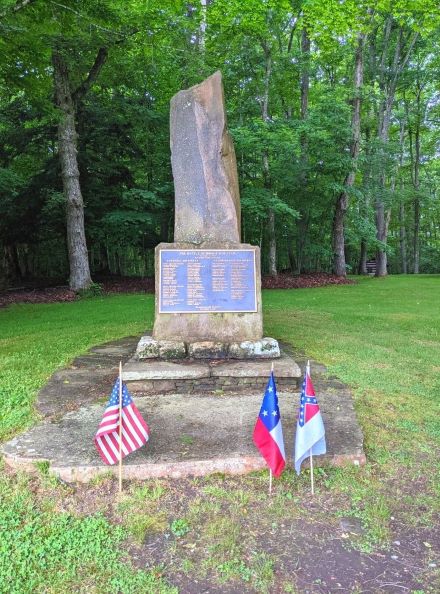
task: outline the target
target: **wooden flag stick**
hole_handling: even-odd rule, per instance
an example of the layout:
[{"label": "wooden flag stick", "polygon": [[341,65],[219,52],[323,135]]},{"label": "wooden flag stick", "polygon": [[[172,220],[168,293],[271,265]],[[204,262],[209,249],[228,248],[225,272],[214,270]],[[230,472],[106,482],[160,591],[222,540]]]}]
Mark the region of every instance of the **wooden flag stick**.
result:
[{"label": "wooden flag stick", "polygon": [[311,492],[313,496],[314,494],[314,479],[313,460],[312,449],[309,450],[310,454],[310,469],[311,487]]},{"label": "wooden flag stick", "polygon": [[[313,496],[314,494],[314,479],[313,460],[312,449],[309,450],[310,458],[310,470],[311,488],[311,492]],[[310,376],[310,362],[308,359],[307,364],[306,372],[308,376],[309,374]]]},{"label": "wooden flag stick", "polygon": [[[272,491],[272,480],[273,476],[272,471],[270,468],[269,483],[269,495],[271,495]],[[271,372],[273,375],[274,368],[274,364],[272,360],[271,365]]]},{"label": "wooden flag stick", "polygon": [[119,367],[119,493],[122,493],[122,362],[120,362]]}]

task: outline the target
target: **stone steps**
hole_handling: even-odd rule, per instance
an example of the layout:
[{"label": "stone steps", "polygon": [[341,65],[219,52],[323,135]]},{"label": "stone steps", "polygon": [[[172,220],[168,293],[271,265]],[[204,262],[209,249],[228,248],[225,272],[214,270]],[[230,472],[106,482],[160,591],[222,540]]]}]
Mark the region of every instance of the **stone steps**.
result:
[{"label": "stone steps", "polygon": [[156,359],[138,361],[133,359],[124,365],[122,374],[123,380],[132,392],[145,394],[161,392],[166,393],[197,393],[214,392],[219,393],[229,391],[239,392],[251,389],[264,390],[273,364],[277,385],[286,389],[296,390],[302,376],[301,370],[292,357],[282,352],[280,358],[273,360],[199,360],[163,361]]}]

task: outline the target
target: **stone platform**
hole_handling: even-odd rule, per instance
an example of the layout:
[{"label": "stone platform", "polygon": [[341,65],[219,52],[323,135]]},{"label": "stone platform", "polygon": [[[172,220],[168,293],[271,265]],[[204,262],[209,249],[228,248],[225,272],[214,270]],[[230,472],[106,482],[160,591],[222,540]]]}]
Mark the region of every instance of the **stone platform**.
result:
[{"label": "stone platform", "polygon": [[[136,395],[136,404],[150,427],[151,433],[149,444],[124,459],[124,477],[142,479],[154,477],[174,477],[203,475],[215,472],[241,473],[264,468],[265,464],[252,442],[252,432],[262,399],[262,391],[253,388],[238,391],[165,394]],[[117,468],[105,466],[94,448],[93,438],[102,416],[108,396],[117,373],[117,363],[120,358],[127,359],[134,351],[137,339],[126,339],[92,349],[88,354],[75,360],[71,367],[56,373],[40,393],[37,406],[44,416],[44,422],[1,446],[6,463],[14,467],[33,470],[36,462],[49,461],[51,472],[64,480],[86,482],[107,471],[117,472]],[[351,393],[340,381],[327,377],[322,366],[312,363],[312,373],[326,428],[328,455],[315,458],[316,464],[363,464],[365,460],[362,445],[363,438],[355,416]],[[299,396],[296,388],[288,391],[279,385],[279,401],[287,455],[290,465]]]},{"label": "stone platform", "polygon": [[299,384],[302,375],[300,368],[291,356],[283,352],[278,359],[270,360],[201,360],[163,361],[155,359],[140,361],[133,359],[123,366],[123,380],[132,392],[151,393],[167,393],[171,392],[192,393],[238,391],[247,389],[264,390],[273,363],[274,371],[278,386],[295,390]]}]

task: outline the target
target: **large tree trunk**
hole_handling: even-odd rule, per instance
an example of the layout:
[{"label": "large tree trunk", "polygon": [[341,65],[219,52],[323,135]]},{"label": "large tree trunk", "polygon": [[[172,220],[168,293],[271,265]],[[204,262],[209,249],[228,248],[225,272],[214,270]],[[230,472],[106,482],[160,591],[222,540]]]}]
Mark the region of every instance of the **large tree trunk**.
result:
[{"label": "large tree trunk", "polygon": [[414,167],[414,231],[413,240],[414,262],[414,274],[419,274],[420,252],[420,240],[419,236],[420,230],[420,179],[419,175],[420,165],[420,120],[421,116],[420,109],[420,100],[421,90],[419,87],[417,95],[417,110],[415,134],[415,144]]},{"label": "large tree trunk", "polygon": [[[306,135],[302,134],[300,140],[301,151],[300,158],[301,167],[300,170],[300,191],[304,193],[302,202],[305,206],[299,209],[300,216],[297,223],[297,274],[300,274],[302,269],[303,253],[307,237],[309,222],[309,209],[307,203],[306,196],[308,179],[307,175],[308,147]],[[306,120],[308,114],[309,94],[310,77],[309,73],[310,67],[310,38],[308,34],[307,29],[303,27],[301,38],[301,60],[300,99],[300,116],[302,121]]]},{"label": "large tree trunk", "polygon": [[360,250],[360,255],[358,269],[358,274],[361,275],[367,275],[367,244],[366,240],[363,238],[361,239]]},{"label": "large tree trunk", "polygon": [[61,112],[58,127],[58,147],[61,167],[63,186],[66,202],[67,228],[67,241],[70,271],[69,285],[72,290],[76,291],[87,289],[92,282],[90,272],[84,225],[84,207],[79,178],[79,172],[77,158],[77,136],[75,122],[75,107],[70,86],[68,69],[64,59],[59,51],[54,51],[52,59],[54,71],[55,89],[56,100]]},{"label": "large tree trunk", "polygon": [[87,76],[74,92],[71,87],[67,65],[61,51],[54,49],[52,55],[52,62],[54,71],[55,97],[57,105],[60,110],[60,117],[58,127],[58,146],[61,168],[64,193],[66,199],[67,243],[70,272],[69,284],[71,289],[75,291],[87,289],[92,282],[90,273],[84,223],[84,207],[79,178],[79,171],[77,157],[77,136],[75,119],[76,115],[76,104],[88,91],[97,77],[107,57],[107,48],[100,48],[94,63]]},{"label": "large tree trunk", "polygon": [[[277,251],[276,236],[275,213],[273,208],[268,208],[268,225],[267,229],[269,241],[269,273],[272,277],[277,275]],[[263,100],[261,106],[261,113],[263,121],[267,122],[269,118],[269,91],[272,63],[271,52],[266,43],[262,43],[265,59],[265,70],[264,91]],[[263,156],[263,177],[264,187],[270,190],[271,186],[269,159],[268,151],[264,149]]]},{"label": "large tree trunk", "polygon": [[[359,34],[355,56],[354,79],[354,92],[352,122],[352,143],[351,147],[352,169],[347,175],[344,181],[344,186],[348,188],[352,187],[354,183],[356,162],[358,157],[360,148],[361,125],[361,92],[363,81],[363,49],[365,38],[365,34]],[[333,273],[339,276],[346,276],[345,244],[344,229],[344,222],[345,216],[348,206],[348,192],[345,190],[339,194],[336,201],[333,221],[332,236],[333,260]]]},{"label": "large tree trunk", "polygon": [[[395,24],[391,16],[386,19],[384,34],[384,40],[379,73],[379,85],[382,95],[382,99],[379,111],[378,137],[383,147],[387,145],[389,140],[389,130],[396,89],[401,74],[408,61],[418,36],[417,32],[413,33],[404,40],[404,33],[403,28],[399,27],[394,48],[390,42],[391,33]],[[382,198],[378,197],[375,202],[376,238],[386,245],[390,216],[390,210],[385,212],[384,204]],[[376,254],[376,276],[387,276],[387,255],[385,249],[379,247]],[[383,170],[379,176],[379,186],[384,189],[387,181]],[[391,66],[387,67],[389,48],[393,48],[394,54]],[[406,41],[406,48],[402,47]]]},{"label": "large tree trunk", "polygon": [[407,274],[407,263],[406,240],[405,213],[405,208],[404,203],[401,199],[399,206],[399,236],[400,250],[401,270],[403,274]]}]

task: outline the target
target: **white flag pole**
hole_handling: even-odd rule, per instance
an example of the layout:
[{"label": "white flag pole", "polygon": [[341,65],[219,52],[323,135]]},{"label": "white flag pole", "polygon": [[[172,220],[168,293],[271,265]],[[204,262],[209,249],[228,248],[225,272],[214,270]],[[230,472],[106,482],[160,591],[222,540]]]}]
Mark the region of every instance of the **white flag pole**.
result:
[{"label": "white flag pole", "polygon": [[[311,488],[311,492],[313,496],[314,494],[314,475],[313,462],[312,447],[309,451],[310,461],[310,470]],[[306,372],[306,376],[310,376],[310,362],[308,359],[307,363]]]},{"label": "white flag pole", "polygon": [[119,369],[119,493],[122,493],[122,363],[120,360]]},{"label": "white flag pole", "polygon": [[[269,480],[269,495],[271,495],[272,491],[272,482],[273,476],[272,469],[270,469]],[[274,368],[274,364],[272,360],[271,365],[271,374],[273,374]]]}]

